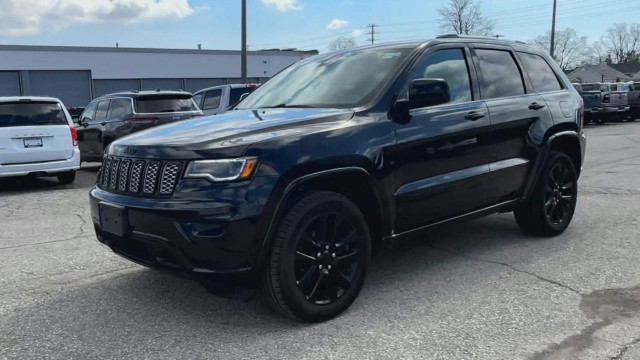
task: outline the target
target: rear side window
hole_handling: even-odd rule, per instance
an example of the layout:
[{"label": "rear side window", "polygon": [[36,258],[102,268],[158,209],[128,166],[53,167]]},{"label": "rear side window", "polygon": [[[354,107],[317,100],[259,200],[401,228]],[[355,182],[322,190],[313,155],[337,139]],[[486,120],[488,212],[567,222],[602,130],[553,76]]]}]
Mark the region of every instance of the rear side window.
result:
[{"label": "rear side window", "polygon": [[10,103],[0,103],[0,128],[4,127],[23,126],[56,125],[68,125],[66,117],[61,107],[58,103],[44,102],[12,102]]},{"label": "rear side window", "polygon": [[520,71],[512,55],[509,51],[502,50],[476,49],[478,64],[481,71],[482,77],[480,84],[481,91],[483,99],[488,99],[515,96],[524,94],[525,90]]},{"label": "rear side window", "polygon": [[471,101],[472,99],[470,80],[464,53],[462,49],[447,49],[428,54],[415,69],[410,80],[426,78],[446,80],[449,86],[450,96],[450,103],[458,103]]},{"label": "rear side window", "polygon": [[141,97],[136,100],[136,113],[166,113],[177,112],[194,111],[198,110],[191,97],[159,96],[151,96],[147,97]]},{"label": "rear side window", "polygon": [[562,86],[557,77],[547,62],[541,57],[537,55],[525,53],[519,53],[519,56],[536,92],[544,92],[561,90]]},{"label": "rear side window", "polygon": [[243,94],[250,93],[256,89],[255,87],[253,88],[232,88],[230,92],[230,98],[229,103],[231,106],[235,106],[240,100],[240,98]]},{"label": "rear side window", "polygon": [[99,121],[106,120],[109,106],[110,100],[103,100],[98,103],[98,105],[96,111],[94,121]]},{"label": "rear side window", "polygon": [[214,109],[219,107],[221,102],[222,90],[218,89],[217,90],[213,90],[206,92],[205,98],[204,101],[203,110]]},{"label": "rear side window", "polygon": [[600,90],[598,85],[596,84],[581,84],[583,91],[589,91]]},{"label": "rear side window", "polygon": [[118,118],[132,114],[132,107],[130,99],[112,99],[109,108],[109,113],[108,118]]},{"label": "rear side window", "polygon": [[82,119],[80,119],[84,122],[90,122],[94,119],[95,113],[96,108],[98,103],[97,102],[93,102],[86,108],[82,115]]},{"label": "rear side window", "polygon": [[202,107],[202,101],[204,94],[205,93],[200,93],[193,96],[194,103],[195,102],[196,103],[198,107]]}]

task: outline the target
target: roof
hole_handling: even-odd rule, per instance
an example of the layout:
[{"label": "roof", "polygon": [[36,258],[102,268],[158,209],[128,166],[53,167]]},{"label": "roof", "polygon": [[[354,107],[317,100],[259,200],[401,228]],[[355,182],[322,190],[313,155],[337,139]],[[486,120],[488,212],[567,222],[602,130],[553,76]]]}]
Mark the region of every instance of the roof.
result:
[{"label": "roof", "polygon": [[610,66],[615,69],[632,77],[639,72],[640,72],[640,62],[628,62],[630,63],[618,64],[611,64]]},{"label": "roof", "polygon": [[[51,51],[74,52],[111,52],[134,53],[158,53],[181,54],[233,55],[240,55],[242,51],[236,50],[209,50],[187,49],[146,48],[118,47],[95,47],[73,46],[51,46],[29,45],[0,45],[0,51]],[[248,55],[263,55],[272,56],[292,54],[303,56],[315,55],[319,53],[317,50],[295,50],[287,49],[283,50],[273,49],[265,51],[247,51]]]},{"label": "roof", "polygon": [[30,101],[51,102],[61,103],[61,101],[57,98],[52,97],[34,96],[12,96],[10,97],[0,97],[0,102],[7,102]]},{"label": "roof", "polygon": [[225,84],[201,89],[195,92],[194,94],[196,94],[207,91],[225,88],[229,87],[233,89],[240,88],[249,88],[247,87],[253,88],[257,88],[257,87],[262,84],[250,83],[252,84]]},{"label": "roof", "polygon": [[98,98],[119,97],[117,96],[124,97],[139,97],[143,96],[164,95],[184,95],[191,96],[190,92],[179,90],[171,90],[149,91],[139,91],[133,90],[135,91],[127,91],[109,94],[98,97]]},{"label": "roof", "polygon": [[592,65],[586,64],[579,67],[570,72],[567,76],[570,78],[579,71],[583,70],[588,71],[592,73],[597,77],[601,77],[604,75],[605,79],[615,79],[620,78],[620,80],[627,80],[631,77],[611,67],[605,63],[599,63],[601,64]]}]

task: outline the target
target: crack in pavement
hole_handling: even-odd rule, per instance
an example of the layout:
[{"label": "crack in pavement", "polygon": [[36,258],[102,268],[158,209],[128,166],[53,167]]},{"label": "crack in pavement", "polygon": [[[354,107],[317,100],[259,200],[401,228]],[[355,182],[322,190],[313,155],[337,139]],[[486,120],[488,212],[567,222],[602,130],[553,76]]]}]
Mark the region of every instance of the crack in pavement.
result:
[{"label": "crack in pavement", "polygon": [[577,290],[568,285],[559,282],[539,275],[528,271],[517,268],[510,264],[502,262],[483,259],[479,258],[471,257],[464,255],[450,249],[439,247],[431,244],[427,244],[432,248],[449,253],[449,254],[469,260],[473,261],[486,263],[503,266],[508,268],[519,273],[525,274],[558,287],[561,287],[572,292],[582,296],[583,294]]},{"label": "crack in pavement", "polygon": [[625,345],[620,349],[618,354],[616,356],[612,357],[611,356],[611,360],[617,360],[622,359],[628,350],[634,345],[640,343],[640,338],[636,338],[631,342],[626,345]]}]

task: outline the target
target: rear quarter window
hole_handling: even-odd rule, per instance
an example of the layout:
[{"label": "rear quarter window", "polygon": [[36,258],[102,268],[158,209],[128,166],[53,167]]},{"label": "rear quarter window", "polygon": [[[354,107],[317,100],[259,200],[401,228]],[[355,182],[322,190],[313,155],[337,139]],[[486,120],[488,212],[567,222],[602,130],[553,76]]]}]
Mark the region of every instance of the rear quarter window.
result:
[{"label": "rear quarter window", "polygon": [[174,112],[197,111],[197,108],[191,97],[180,97],[158,96],[151,97],[141,97],[135,100],[136,113],[169,113]]},{"label": "rear quarter window", "polygon": [[59,103],[43,102],[12,102],[10,103],[0,103],[0,128],[4,127],[23,126],[58,125],[69,125],[62,108]]},{"label": "rear quarter window", "polygon": [[518,53],[519,56],[536,92],[544,92],[561,90],[563,88],[556,75],[545,59],[538,55],[526,53]]}]

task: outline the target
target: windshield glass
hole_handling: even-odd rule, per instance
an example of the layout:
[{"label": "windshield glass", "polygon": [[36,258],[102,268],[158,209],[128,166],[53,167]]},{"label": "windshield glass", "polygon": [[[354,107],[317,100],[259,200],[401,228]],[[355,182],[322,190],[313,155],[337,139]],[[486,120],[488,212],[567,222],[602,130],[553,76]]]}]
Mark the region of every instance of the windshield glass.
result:
[{"label": "windshield glass", "polygon": [[190,97],[180,97],[155,96],[151,97],[141,97],[136,100],[136,113],[153,113],[174,112],[193,111],[198,110],[195,104]]},{"label": "windshield glass", "polygon": [[66,117],[61,107],[58,103],[42,102],[13,102],[11,103],[0,103],[0,128],[4,127],[23,126],[56,125],[68,125]]},{"label": "windshield glass", "polygon": [[407,48],[387,47],[385,48],[363,49],[317,56],[301,62],[286,69],[257,89],[241,102],[238,109],[253,109],[271,107],[322,107],[349,108],[362,106],[373,99],[393,74],[395,69],[399,66],[412,49]]},{"label": "windshield glass", "polygon": [[599,85],[597,84],[582,84],[581,86],[584,92],[585,91],[590,91],[599,90]]}]

